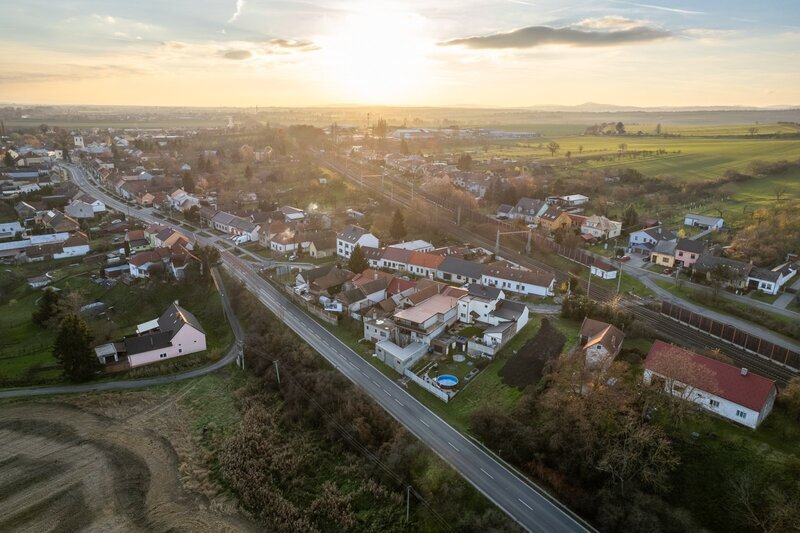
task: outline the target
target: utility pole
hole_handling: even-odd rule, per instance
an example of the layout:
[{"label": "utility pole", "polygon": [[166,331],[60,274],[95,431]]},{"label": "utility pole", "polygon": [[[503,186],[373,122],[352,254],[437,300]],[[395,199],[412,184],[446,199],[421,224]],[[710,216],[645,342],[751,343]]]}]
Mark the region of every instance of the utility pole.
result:
[{"label": "utility pole", "polygon": [[280,385],[281,383],[279,371],[279,362],[280,361],[276,360],[274,362],[276,372],[277,382],[280,387]]},{"label": "utility pole", "polygon": [[407,525],[410,521],[410,494],[411,486],[407,484],[407,498],[406,519]]},{"label": "utility pole", "polygon": [[460,204],[457,208],[457,218],[456,223],[459,227],[461,224],[460,225],[461,215],[461,207]]},{"label": "utility pole", "polygon": [[618,277],[617,294],[621,293],[620,292],[621,286],[622,272],[622,268],[621,263],[618,262]]},{"label": "utility pole", "polygon": [[591,266],[590,265],[589,273],[589,277],[587,289],[587,297],[590,297],[591,282],[592,280]]}]

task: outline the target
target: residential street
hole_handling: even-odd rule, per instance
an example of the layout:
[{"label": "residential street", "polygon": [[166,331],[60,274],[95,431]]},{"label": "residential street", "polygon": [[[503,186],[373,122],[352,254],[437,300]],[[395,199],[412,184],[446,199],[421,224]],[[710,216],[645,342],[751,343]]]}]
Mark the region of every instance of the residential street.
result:
[{"label": "residential street", "polygon": [[[223,265],[231,275],[239,280],[267,307],[287,325],[313,347],[337,369],[368,394],[391,415],[453,467],[478,490],[527,530],[547,532],[589,530],[589,526],[544,491],[499,462],[490,454],[465,437],[419,402],[404,389],[362,358],[330,332],[299,309],[258,274],[256,267],[225,250],[222,254]],[[184,233],[188,232],[153,216],[151,209],[137,209],[129,211],[128,207],[105,194],[89,181],[83,170],[70,165],[74,181],[84,190],[107,203],[111,207],[147,222],[164,224]],[[46,390],[39,389],[38,394],[77,392],[115,388],[110,384],[95,384],[83,388],[61,387]],[[166,382],[177,377],[165,378],[126,383],[122,388],[133,388]],[[220,238],[197,237],[201,244],[212,244]],[[230,362],[235,356],[230,354],[218,363],[218,368]],[[19,391],[12,391],[20,395],[33,395]],[[210,370],[200,368],[198,375]]]}]

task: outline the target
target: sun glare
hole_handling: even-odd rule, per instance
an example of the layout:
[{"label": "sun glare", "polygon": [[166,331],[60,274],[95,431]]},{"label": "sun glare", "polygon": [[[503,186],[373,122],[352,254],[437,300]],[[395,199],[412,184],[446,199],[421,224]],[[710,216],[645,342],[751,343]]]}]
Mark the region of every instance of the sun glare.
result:
[{"label": "sun glare", "polygon": [[329,34],[321,38],[330,80],[334,82],[346,101],[364,103],[400,103],[407,102],[420,91],[426,75],[426,49],[430,42],[425,36],[425,23],[422,17],[392,6],[378,4],[364,6],[344,18],[331,21],[332,28]]}]

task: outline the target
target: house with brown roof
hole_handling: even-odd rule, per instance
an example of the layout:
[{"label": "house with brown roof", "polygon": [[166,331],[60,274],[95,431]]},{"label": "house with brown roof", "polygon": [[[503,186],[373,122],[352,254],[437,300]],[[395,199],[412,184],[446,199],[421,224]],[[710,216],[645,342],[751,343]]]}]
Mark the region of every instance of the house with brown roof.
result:
[{"label": "house with brown roof", "polygon": [[128,230],[125,234],[125,240],[131,253],[135,253],[140,251],[144,251],[152,247],[152,246],[149,240],[146,236],[144,230]]},{"label": "house with brown roof", "polygon": [[407,270],[411,273],[418,276],[433,279],[436,277],[436,273],[439,266],[445,258],[443,256],[422,252],[413,252],[409,258],[407,264]]},{"label": "house with brown roof", "polygon": [[169,265],[171,255],[170,248],[162,247],[151,250],[135,253],[129,259],[129,272],[131,277],[136,278],[147,278],[156,273],[166,271]]},{"label": "house with brown roof", "polygon": [[394,270],[408,270],[408,260],[413,255],[414,251],[398,248],[388,247],[383,250],[379,267]]},{"label": "house with brown roof", "polygon": [[751,372],[746,368],[741,368],[694,353],[679,347],[656,340],[650,350],[644,362],[643,382],[662,390],[685,401],[693,402],[705,410],[727,419],[754,429],[768,416],[772,409],[777,395],[777,389],[775,381]]},{"label": "house with brown roof", "polygon": [[587,367],[594,369],[605,366],[611,363],[621,350],[624,339],[624,333],[613,325],[587,318],[585,318],[581,326],[580,333],[580,340],[582,349],[585,355]]},{"label": "house with brown roof", "polygon": [[593,258],[590,267],[590,274],[605,279],[616,279],[618,274],[618,269],[609,263],[598,258]]},{"label": "house with brown roof", "polygon": [[540,227],[552,232],[565,228],[569,228],[574,224],[568,213],[559,209],[558,207],[551,206],[537,218]]},{"label": "house with brown roof", "polygon": [[57,233],[65,232],[72,233],[79,231],[80,225],[76,220],[66,215],[57,209],[50,209],[42,217],[42,221],[43,225]]}]

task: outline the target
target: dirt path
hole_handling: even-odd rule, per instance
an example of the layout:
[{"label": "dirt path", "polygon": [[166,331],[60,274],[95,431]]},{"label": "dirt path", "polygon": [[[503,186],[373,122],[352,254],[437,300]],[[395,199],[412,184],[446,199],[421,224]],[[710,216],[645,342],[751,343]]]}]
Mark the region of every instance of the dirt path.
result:
[{"label": "dirt path", "polygon": [[136,409],[111,406],[111,416],[101,414],[95,409],[61,403],[32,402],[0,407],[0,531],[231,531],[254,530],[252,524],[231,509],[211,509],[208,499],[185,489],[182,483],[187,464],[160,430],[152,429],[169,416],[168,412],[178,408],[174,400],[161,398],[138,404]]}]

